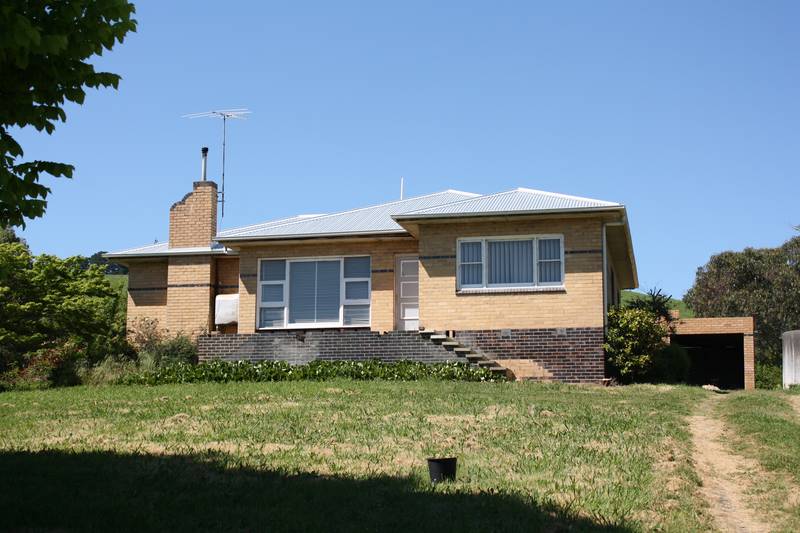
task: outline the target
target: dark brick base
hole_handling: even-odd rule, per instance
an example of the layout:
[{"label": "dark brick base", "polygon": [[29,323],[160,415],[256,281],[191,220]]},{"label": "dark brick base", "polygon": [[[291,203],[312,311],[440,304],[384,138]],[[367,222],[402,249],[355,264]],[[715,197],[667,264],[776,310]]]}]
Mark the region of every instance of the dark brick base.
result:
[{"label": "dark brick base", "polygon": [[555,380],[573,383],[598,382],[604,378],[603,328],[564,328],[562,329],[524,329],[455,331],[456,340],[491,359],[527,359],[532,360],[551,373]]},{"label": "dark brick base", "polygon": [[433,343],[414,332],[390,332],[383,334],[367,330],[344,329],[340,330],[274,331],[249,334],[205,335],[198,338],[199,359],[203,361],[213,359],[242,360],[280,360],[295,364],[302,364],[316,359],[331,360],[362,360],[373,359],[385,361],[413,360],[432,363],[456,360],[456,355],[443,347]]}]

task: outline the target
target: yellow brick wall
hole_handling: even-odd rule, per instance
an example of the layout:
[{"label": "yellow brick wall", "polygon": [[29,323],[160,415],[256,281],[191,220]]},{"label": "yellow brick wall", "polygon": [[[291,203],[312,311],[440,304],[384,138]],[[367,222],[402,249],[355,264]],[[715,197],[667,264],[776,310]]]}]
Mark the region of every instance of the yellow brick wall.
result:
[{"label": "yellow brick wall", "polygon": [[232,258],[216,259],[216,283],[215,281],[216,294],[234,294],[238,292],[239,276],[239,262],[238,258],[234,257]]},{"label": "yellow brick wall", "polygon": [[401,240],[384,240],[330,241],[293,244],[275,244],[252,247],[242,247],[239,251],[240,276],[239,283],[240,304],[239,313],[239,333],[247,333],[256,331],[258,258],[290,258],[359,255],[371,255],[371,269],[383,272],[373,272],[372,279],[371,310],[372,314],[371,329],[378,331],[387,331],[395,329],[394,318],[394,262],[397,255],[417,254],[417,242],[409,238]]},{"label": "yellow brick wall", "polygon": [[[521,328],[603,327],[602,238],[602,222],[600,218],[573,218],[520,221],[433,223],[421,225],[419,247],[421,259],[420,280],[420,307],[421,325],[427,329],[444,330],[459,330]],[[560,292],[488,294],[456,294],[456,260],[452,258],[435,258],[439,256],[455,256],[457,238],[563,233],[565,252],[565,291]],[[592,253],[568,254],[578,250]]]},{"label": "yellow brick wall", "polygon": [[[137,321],[143,318],[156,319],[163,328],[166,324],[167,302],[167,261],[131,262],[128,266],[128,285],[129,289],[127,305],[127,330],[132,330]],[[148,290],[134,290],[136,289],[150,289]]]},{"label": "yellow brick wall", "polygon": [[215,261],[212,256],[176,256],[169,258],[168,279],[166,328],[173,334],[181,333],[193,336],[206,332],[210,329],[212,317],[212,309],[214,293]]},{"label": "yellow brick wall", "polygon": [[210,181],[202,181],[193,183],[193,191],[171,207],[170,211],[169,244],[170,248],[209,246],[216,234],[217,226],[217,187],[215,183]]}]

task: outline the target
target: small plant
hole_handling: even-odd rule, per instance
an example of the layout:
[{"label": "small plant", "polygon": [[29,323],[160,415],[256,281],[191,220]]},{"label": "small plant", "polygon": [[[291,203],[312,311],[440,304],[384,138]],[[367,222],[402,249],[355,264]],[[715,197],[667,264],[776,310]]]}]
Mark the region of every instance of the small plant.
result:
[{"label": "small plant", "polygon": [[782,385],[782,368],[780,365],[757,362],[755,368],[755,386],[759,389],[779,389]]},{"label": "small plant", "polygon": [[197,350],[195,345],[189,337],[180,333],[171,336],[160,327],[157,319],[144,318],[135,321],[130,335],[131,343],[136,349],[139,359],[149,359],[153,364],[158,365],[183,362],[188,363],[193,363],[197,361]]},{"label": "small plant", "polygon": [[308,380],[313,381],[323,381],[338,378],[358,380],[414,381],[425,379],[448,381],[503,381],[488,370],[461,363],[444,363],[430,364],[412,361],[403,361],[388,363],[372,360],[360,362],[352,361],[313,361],[304,365],[293,366],[283,361],[262,361],[258,362],[214,360],[197,364],[181,362],[167,364],[124,375],[117,382],[123,384],[133,384],[156,385],[178,383],[211,382],[237,382],[246,381],[263,382]]}]

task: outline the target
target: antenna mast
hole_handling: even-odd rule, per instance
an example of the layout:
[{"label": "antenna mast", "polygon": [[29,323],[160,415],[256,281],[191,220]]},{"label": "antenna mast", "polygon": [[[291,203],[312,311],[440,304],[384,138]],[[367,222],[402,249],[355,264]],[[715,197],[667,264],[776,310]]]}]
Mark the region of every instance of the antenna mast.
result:
[{"label": "antenna mast", "polygon": [[223,125],[222,148],[222,156],[221,191],[219,201],[221,205],[221,218],[224,218],[225,194],[225,173],[226,151],[226,135],[227,119],[246,119],[245,115],[252,113],[247,108],[237,108],[235,109],[215,110],[204,112],[187,114],[182,116],[182,118],[221,118]]}]

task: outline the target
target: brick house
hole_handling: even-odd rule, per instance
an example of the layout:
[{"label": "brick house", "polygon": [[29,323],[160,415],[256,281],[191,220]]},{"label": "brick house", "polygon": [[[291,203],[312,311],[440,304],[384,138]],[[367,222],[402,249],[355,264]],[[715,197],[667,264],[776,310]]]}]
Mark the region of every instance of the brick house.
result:
[{"label": "brick house", "polygon": [[197,337],[201,358],[278,359],[299,363],[318,358],[373,358],[389,360],[408,358],[429,361],[463,359],[522,377],[592,383],[604,378],[603,333],[607,308],[619,300],[620,289],[637,287],[637,274],[625,206],[621,204],[522,188],[488,195],[449,190],[333,214],[301,215],[217,232],[217,184],[204,180],[193,183],[193,190],[170,208],[169,241],[108,254],[109,258],[129,266],[128,326],[133,329],[140,318],[155,318],[164,329]]}]

